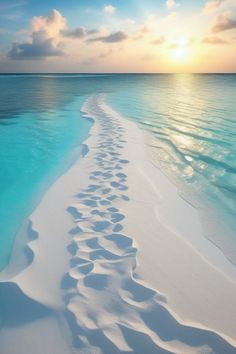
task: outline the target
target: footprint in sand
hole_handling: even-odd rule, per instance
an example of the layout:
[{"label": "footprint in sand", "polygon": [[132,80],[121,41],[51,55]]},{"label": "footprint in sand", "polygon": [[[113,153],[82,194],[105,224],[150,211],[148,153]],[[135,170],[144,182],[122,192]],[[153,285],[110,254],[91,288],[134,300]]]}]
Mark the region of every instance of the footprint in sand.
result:
[{"label": "footprint in sand", "polygon": [[78,247],[75,241],[72,241],[67,247],[68,252],[73,256],[75,256],[78,249]]},{"label": "footprint in sand", "polygon": [[125,216],[122,214],[115,212],[113,213],[111,213],[111,220],[113,223],[117,223],[121,222],[124,218],[125,220]]},{"label": "footprint in sand", "polygon": [[110,188],[106,188],[102,190],[102,193],[103,195],[108,194],[110,193],[112,189]]},{"label": "footprint in sand", "polygon": [[77,282],[74,278],[73,279],[69,273],[66,273],[62,279],[61,284],[61,288],[66,290],[67,289],[71,289],[76,287],[77,283]]},{"label": "footprint in sand", "polygon": [[90,199],[86,199],[81,202],[81,203],[87,206],[92,207],[92,208],[97,207],[97,201]]},{"label": "footprint in sand", "polygon": [[86,287],[89,287],[99,291],[104,290],[108,285],[108,276],[103,274],[91,274],[93,275],[89,275],[83,279],[83,282]]},{"label": "footprint in sand", "polygon": [[113,229],[113,232],[118,233],[121,231],[122,231],[123,227],[121,224],[116,224]]},{"label": "footprint in sand", "polygon": [[116,233],[112,233],[114,234],[111,234],[104,236],[105,239],[110,241],[114,243],[119,249],[127,249],[133,246],[133,240],[128,236],[122,234]]},{"label": "footprint in sand", "polygon": [[85,189],[85,192],[90,193],[92,193],[99,189],[101,187],[98,185],[89,185],[87,189]]},{"label": "footprint in sand", "polygon": [[83,278],[83,277],[91,272],[93,271],[94,265],[91,261],[90,263],[86,264],[79,265],[73,268],[69,271],[70,276],[73,278],[79,280],[77,279]]},{"label": "footprint in sand", "polygon": [[112,225],[111,222],[107,221],[97,221],[93,223],[92,229],[96,232],[101,232],[103,231]]},{"label": "footprint in sand", "polygon": [[71,206],[67,208],[67,211],[71,214],[73,218],[78,219],[80,219],[82,216],[82,214],[77,210],[78,209],[72,206]]},{"label": "footprint in sand", "polygon": [[108,200],[104,199],[104,200],[99,201],[100,205],[104,206],[109,205],[112,203]]},{"label": "footprint in sand", "polygon": [[84,265],[90,263],[92,263],[88,260],[77,256],[73,256],[75,257],[71,258],[70,262],[70,266],[73,267],[77,266],[78,265]]}]

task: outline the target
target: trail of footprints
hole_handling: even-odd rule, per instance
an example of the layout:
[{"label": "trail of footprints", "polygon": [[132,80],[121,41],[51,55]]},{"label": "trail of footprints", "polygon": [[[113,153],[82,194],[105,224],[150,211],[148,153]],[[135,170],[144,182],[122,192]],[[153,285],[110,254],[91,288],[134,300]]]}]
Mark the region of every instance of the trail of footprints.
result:
[{"label": "trail of footprints", "polygon": [[[129,202],[126,167],[130,162],[122,157],[122,151],[125,147],[124,129],[119,120],[105,111],[100,104],[102,97],[97,96],[89,100],[90,115],[94,116],[100,127],[100,131],[97,146],[93,147],[95,154],[94,167],[89,177],[90,184],[77,195],[78,202],[72,205],[68,209],[73,218],[75,226],[70,232],[72,240],[67,250],[71,253],[70,270],[64,277],[62,283],[65,293],[65,299],[67,308],[66,315],[73,334],[73,341],[74,353],[93,354],[112,354],[129,352],[138,354],[175,353],[165,348],[164,342],[170,342],[175,339],[182,339],[184,345],[188,346],[188,336],[195,338],[195,346],[200,346],[216,340],[210,332],[184,326],[180,324],[172,317],[164,306],[165,298],[151,289],[147,288],[134,278],[137,250],[133,238],[123,232],[123,223],[125,216],[122,211],[122,206]],[[166,338],[160,327],[169,325],[170,337]],[[224,342],[219,336],[218,342]]]}]

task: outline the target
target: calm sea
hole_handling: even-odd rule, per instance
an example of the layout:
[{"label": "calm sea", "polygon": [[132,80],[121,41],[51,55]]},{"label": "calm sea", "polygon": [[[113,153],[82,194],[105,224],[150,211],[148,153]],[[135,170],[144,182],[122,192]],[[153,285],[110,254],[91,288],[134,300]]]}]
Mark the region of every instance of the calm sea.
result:
[{"label": "calm sea", "polygon": [[152,150],[152,158],[178,187],[184,198],[199,210],[204,226],[205,236],[217,245],[232,262],[236,263],[236,106],[236,75],[0,75],[0,260],[0,270],[8,263],[15,235],[23,220],[30,214],[42,195],[58,176],[68,169],[75,157],[75,151],[88,135],[92,123],[81,116],[80,109],[85,99],[92,94],[105,91],[109,103],[128,119],[135,120],[141,128],[151,132],[150,138],[146,140]]}]

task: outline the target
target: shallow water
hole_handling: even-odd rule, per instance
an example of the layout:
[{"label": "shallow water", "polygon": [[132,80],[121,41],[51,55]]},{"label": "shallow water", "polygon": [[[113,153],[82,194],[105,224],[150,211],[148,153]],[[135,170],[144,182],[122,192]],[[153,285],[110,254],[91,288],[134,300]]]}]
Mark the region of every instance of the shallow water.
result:
[{"label": "shallow water", "polygon": [[109,102],[124,115],[138,122],[142,128],[152,133],[152,137],[147,138],[147,142],[152,150],[152,158],[173,181],[177,185],[182,196],[199,210],[204,227],[204,235],[218,246],[232,262],[236,263],[236,148],[235,144],[236,132],[236,75],[152,75],[133,78],[133,85],[126,85],[121,96],[113,92],[109,97]]},{"label": "shallow water", "polygon": [[105,92],[109,103],[126,117],[137,121],[142,129],[148,130],[153,135],[147,140],[152,149],[153,161],[161,165],[162,169],[174,181],[185,198],[200,210],[205,226],[205,235],[220,248],[231,261],[236,262],[236,205],[235,201],[236,189],[236,149],[234,144],[236,133],[236,75],[32,75],[17,75],[13,76],[3,75],[0,79],[0,160],[1,164],[0,177],[0,269],[7,264],[15,234],[22,221],[32,210],[43,191],[70,165],[72,152],[88,135],[92,123],[81,117],[80,110],[83,102],[89,95],[99,92]]},{"label": "shallow water", "polygon": [[42,194],[59,175],[69,167],[75,155],[74,150],[87,136],[91,123],[80,116],[80,107],[85,97],[69,83],[61,85],[57,78],[18,77],[0,77],[0,99],[1,103],[0,114],[0,161],[1,165],[0,174],[0,244],[0,270],[7,264],[16,232],[22,222],[32,210]]}]

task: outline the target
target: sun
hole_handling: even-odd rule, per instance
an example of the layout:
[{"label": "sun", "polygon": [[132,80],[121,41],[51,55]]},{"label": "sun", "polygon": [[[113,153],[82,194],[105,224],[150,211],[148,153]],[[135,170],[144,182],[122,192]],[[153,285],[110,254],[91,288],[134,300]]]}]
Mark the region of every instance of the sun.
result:
[{"label": "sun", "polygon": [[185,38],[181,38],[177,40],[176,40],[172,46],[171,47],[171,58],[175,61],[184,62],[188,60],[190,55],[189,41]]}]

